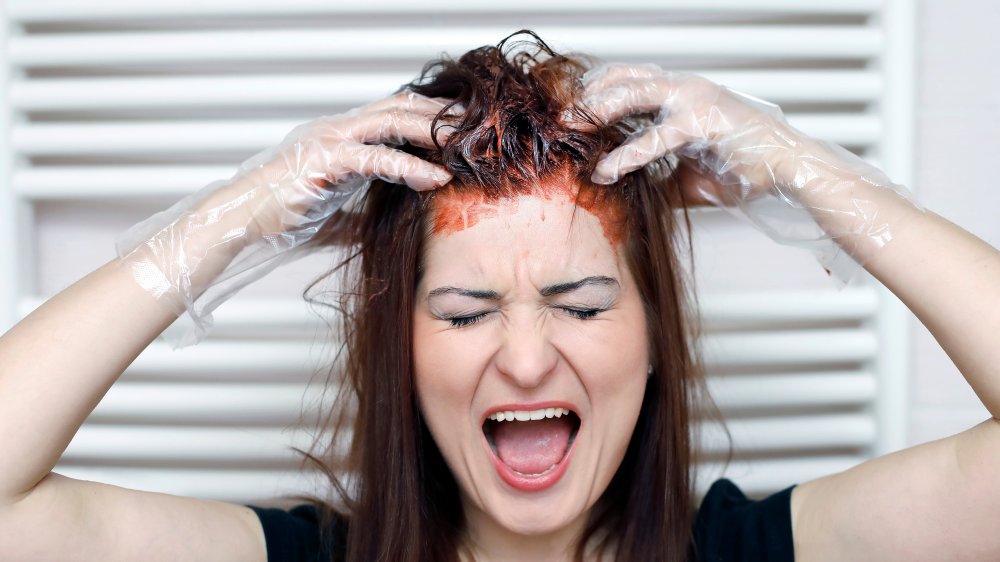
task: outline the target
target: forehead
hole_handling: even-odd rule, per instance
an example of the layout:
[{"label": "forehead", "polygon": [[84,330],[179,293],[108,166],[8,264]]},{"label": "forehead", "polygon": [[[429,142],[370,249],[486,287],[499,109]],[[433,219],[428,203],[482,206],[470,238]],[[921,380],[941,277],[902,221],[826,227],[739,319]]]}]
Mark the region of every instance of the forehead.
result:
[{"label": "forehead", "polygon": [[423,279],[435,282],[477,284],[499,289],[497,285],[523,278],[539,286],[591,275],[618,276],[624,266],[621,260],[621,208],[594,204],[600,199],[580,192],[580,187],[563,183],[543,185],[536,189],[508,197],[488,199],[481,194],[450,190],[439,192],[432,201],[423,260]]}]

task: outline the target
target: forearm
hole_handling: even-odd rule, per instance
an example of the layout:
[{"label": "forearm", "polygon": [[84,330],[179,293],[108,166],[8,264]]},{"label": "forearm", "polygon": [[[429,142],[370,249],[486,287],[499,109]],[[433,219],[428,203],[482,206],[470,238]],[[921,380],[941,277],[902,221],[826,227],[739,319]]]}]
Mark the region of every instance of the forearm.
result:
[{"label": "forearm", "polygon": [[1000,418],[1000,262],[1000,251],[956,225],[931,212],[912,211],[899,217],[897,224],[892,225],[893,240],[872,256],[865,268],[897,295],[929,330],[962,373],[993,417]]},{"label": "forearm", "polygon": [[11,502],[26,494],[49,473],[85,419],[124,370],[147,345],[175,319],[176,315],[149,296],[134,281],[129,270],[120,267],[116,260],[106,264],[45,303],[0,338],[0,445],[5,453],[0,458],[0,502]]},{"label": "forearm", "polygon": [[[169,295],[158,301],[135,280],[136,262],[116,259],[106,264],[49,300],[0,338],[0,450],[0,505],[21,498],[49,473],[81,425],[125,369],[176,317],[181,309]],[[205,256],[198,268],[198,279],[208,278],[222,270],[236,249],[191,239],[183,244],[190,253]],[[203,248],[212,248],[206,255]]]},{"label": "forearm", "polygon": [[960,370],[993,416],[1000,417],[1000,348],[996,341],[1000,330],[1000,251],[973,235],[932,212],[920,209],[888,187],[851,176],[850,166],[838,167],[835,162],[831,168],[833,176],[814,180],[813,189],[802,192],[801,201],[827,232],[835,233],[837,242],[898,297],[930,331]]}]

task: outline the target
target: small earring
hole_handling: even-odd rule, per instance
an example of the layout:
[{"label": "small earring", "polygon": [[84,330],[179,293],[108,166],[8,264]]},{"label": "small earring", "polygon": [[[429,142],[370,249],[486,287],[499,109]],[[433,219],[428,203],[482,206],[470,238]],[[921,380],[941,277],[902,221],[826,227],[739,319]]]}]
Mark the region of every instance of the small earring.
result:
[{"label": "small earring", "polygon": [[650,364],[648,365],[647,376],[648,378],[652,376],[653,372],[653,368],[652,364]]}]

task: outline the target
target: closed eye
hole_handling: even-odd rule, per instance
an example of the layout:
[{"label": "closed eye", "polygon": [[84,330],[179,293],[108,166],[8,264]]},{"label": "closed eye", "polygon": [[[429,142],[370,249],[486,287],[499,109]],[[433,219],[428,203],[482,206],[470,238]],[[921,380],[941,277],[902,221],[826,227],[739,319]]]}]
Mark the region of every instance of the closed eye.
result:
[{"label": "closed eye", "polygon": [[451,323],[453,327],[459,327],[457,328],[468,326],[477,323],[489,313],[484,312],[478,314],[469,316],[453,317],[446,319]]},{"label": "closed eye", "polygon": [[604,309],[579,309],[564,307],[560,307],[561,310],[574,317],[584,320],[596,317],[599,313],[604,312]]},{"label": "closed eye", "polygon": [[[453,317],[447,318],[453,327],[459,328],[472,325],[487,317],[488,311],[474,315]],[[594,318],[600,313],[607,309],[579,309],[567,307],[557,307],[562,311],[577,319],[585,320]]]}]

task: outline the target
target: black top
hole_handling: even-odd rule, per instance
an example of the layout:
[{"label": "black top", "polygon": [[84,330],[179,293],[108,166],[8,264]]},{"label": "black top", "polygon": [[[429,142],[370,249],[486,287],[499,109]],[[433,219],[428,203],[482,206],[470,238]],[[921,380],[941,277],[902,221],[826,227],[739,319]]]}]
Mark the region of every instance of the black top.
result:
[{"label": "black top", "polygon": [[727,479],[720,479],[714,483],[704,498],[698,511],[694,525],[695,542],[699,562],[794,562],[790,502],[793,486],[756,501],[748,499],[737,486]]},{"label": "black top", "polygon": [[[704,498],[696,516],[694,527],[696,549],[699,562],[794,562],[790,508],[792,486],[758,501],[748,499],[738,487],[727,479],[720,479],[713,484]],[[321,548],[316,509],[310,505],[300,505],[289,511],[251,506],[260,519],[264,531],[269,562],[328,562],[333,560],[333,553],[343,556],[341,548]],[[346,525],[338,524],[332,536],[344,538],[346,531]]]}]

